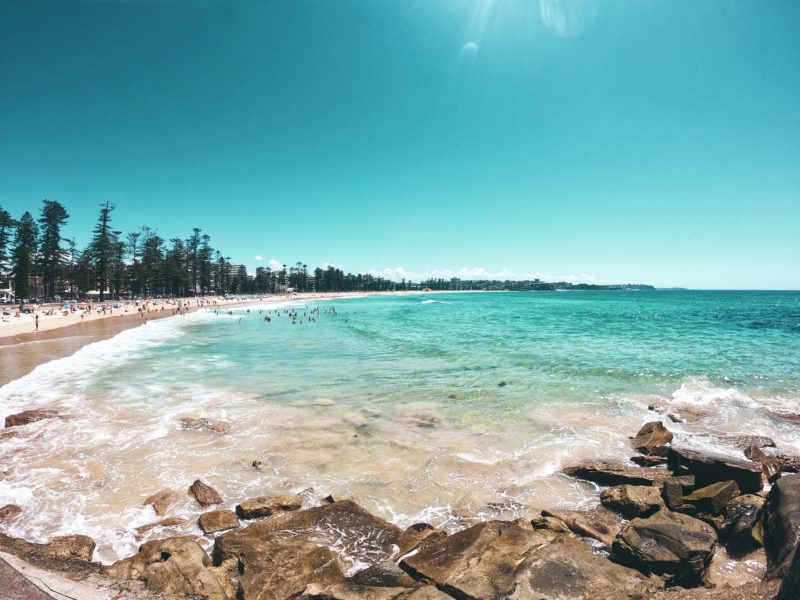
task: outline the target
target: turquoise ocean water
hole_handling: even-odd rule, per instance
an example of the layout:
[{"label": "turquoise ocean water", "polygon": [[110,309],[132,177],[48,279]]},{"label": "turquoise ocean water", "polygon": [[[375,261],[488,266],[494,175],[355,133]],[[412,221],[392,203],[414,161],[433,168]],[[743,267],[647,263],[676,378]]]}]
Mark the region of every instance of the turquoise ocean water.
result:
[{"label": "turquoise ocean water", "polygon": [[[37,406],[56,406],[66,418],[30,425],[22,436],[0,440],[0,456],[7,467],[0,482],[0,503],[17,502],[31,515],[10,532],[39,540],[61,533],[85,532],[99,540],[98,558],[108,561],[130,553],[137,543],[132,528],[156,519],[140,502],[145,496],[164,488],[182,488],[199,476],[216,486],[231,506],[245,497],[270,493],[305,493],[309,500],[324,494],[353,497],[380,515],[404,525],[423,519],[454,530],[480,518],[525,516],[551,506],[580,507],[596,503],[596,490],[559,474],[561,467],[584,458],[626,459],[632,455],[628,439],[646,421],[663,418],[681,443],[718,447],[720,438],[732,434],[769,434],[783,451],[800,454],[800,428],[775,413],[800,412],[800,292],[605,291],[411,294],[290,303],[276,308],[263,302],[219,314],[209,311],[154,322],[84,348],[73,356],[43,365],[29,375],[0,389],[0,404],[6,414]],[[203,417],[229,426],[227,433],[184,430],[182,418]],[[189,500],[178,503],[172,513],[189,517],[192,529],[197,508]]]}]

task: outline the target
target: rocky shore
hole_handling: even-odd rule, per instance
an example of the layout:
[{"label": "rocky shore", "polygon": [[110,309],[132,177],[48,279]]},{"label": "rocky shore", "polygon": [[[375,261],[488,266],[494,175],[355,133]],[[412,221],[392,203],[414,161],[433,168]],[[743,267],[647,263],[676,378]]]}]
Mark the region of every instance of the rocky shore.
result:
[{"label": "rocky shore", "polygon": [[[660,420],[645,424],[631,440],[636,454],[628,464],[605,461],[584,462],[565,468],[564,475],[598,484],[600,507],[584,511],[548,509],[532,520],[485,521],[451,534],[422,522],[403,529],[372,514],[351,500],[309,495],[241,498],[233,511],[216,509],[225,499],[200,478],[186,490],[160,490],[144,500],[161,519],[137,529],[138,536],[157,529],[165,536],[142,544],[137,554],[105,567],[92,561],[95,541],[82,535],[59,537],[46,544],[35,544],[0,533],[0,550],[30,563],[97,586],[115,598],[196,597],[217,600],[258,600],[296,598],[335,600],[558,599],[793,599],[800,598],[800,480],[796,459],[771,449],[771,439],[755,436],[727,440],[727,447],[738,446],[739,457],[721,447],[719,452],[675,445],[670,430]],[[722,554],[729,559],[763,561],[767,567],[762,580],[740,584],[711,577],[712,563]],[[198,506],[197,535],[168,536],[169,528],[187,522],[170,514],[170,506],[188,494]],[[31,411],[6,418],[6,427],[19,427],[54,415]],[[19,506],[0,506],[0,525],[24,517]]]}]

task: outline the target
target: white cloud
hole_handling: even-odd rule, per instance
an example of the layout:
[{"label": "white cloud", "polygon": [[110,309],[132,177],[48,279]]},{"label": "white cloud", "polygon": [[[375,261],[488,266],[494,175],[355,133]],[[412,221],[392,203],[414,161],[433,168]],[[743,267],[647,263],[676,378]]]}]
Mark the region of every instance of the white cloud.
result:
[{"label": "white cloud", "polygon": [[276,259],[271,259],[268,264],[269,268],[273,270],[281,270],[283,267],[283,263],[279,261]]},{"label": "white cloud", "polygon": [[257,255],[253,257],[253,261],[254,260],[258,262],[263,262],[264,258],[262,255]]}]

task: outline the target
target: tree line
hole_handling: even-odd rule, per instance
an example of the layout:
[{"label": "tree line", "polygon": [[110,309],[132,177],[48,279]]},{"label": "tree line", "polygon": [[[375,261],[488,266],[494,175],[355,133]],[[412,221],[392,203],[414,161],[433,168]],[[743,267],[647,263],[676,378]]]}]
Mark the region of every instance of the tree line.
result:
[{"label": "tree line", "polygon": [[302,292],[381,291],[415,289],[420,287],[407,281],[396,282],[368,274],[345,274],[341,269],[331,266],[309,270],[307,265],[299,261],[292,266],[257,268],[255,276],[248,274],[245,266],[232,264],[220,249],[212,248],[210,235],[195,227],[186,239],[179,237],[163,238],[156,229],[145,226],[126,234],[112,226],[115,204],[102,204],[88,246],[79,249],[74,239],[65,239],[61,233],[70,216],[66,209],[60,202],[44,199],[37,220],[28,210],[18,220],[0,206],[0,289],[4,282],[12,282],[16,300],[32,298],[48,301],[56,297],[75,299],[97,294],[99,300],[159,296],[190,296],[282,293],[290,289]]}]

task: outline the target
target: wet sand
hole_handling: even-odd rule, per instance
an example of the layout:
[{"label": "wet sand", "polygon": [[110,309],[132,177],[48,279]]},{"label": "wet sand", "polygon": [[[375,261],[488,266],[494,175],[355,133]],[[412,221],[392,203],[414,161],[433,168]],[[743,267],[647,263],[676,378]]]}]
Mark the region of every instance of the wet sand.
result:
[{"label": "wet sand", "polygon": [[[106,318],[83,322],[45,331],[24,333],[0,338],[0,386],[25,375],[41,364],[71,355],[85,345],[110,338],[127,329],[143,325],[143,317],[135,314],[116,315]],[[172,310],[160,312],[154,312],[147,316],[149,321],[173,316]]]}]

